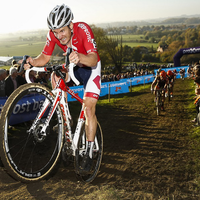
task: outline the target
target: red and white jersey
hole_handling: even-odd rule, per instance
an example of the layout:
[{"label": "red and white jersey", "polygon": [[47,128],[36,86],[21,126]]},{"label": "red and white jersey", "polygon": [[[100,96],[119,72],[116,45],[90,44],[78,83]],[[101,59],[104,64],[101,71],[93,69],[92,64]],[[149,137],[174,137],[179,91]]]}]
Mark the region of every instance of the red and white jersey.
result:
[{"label": "red and white jersey", "polygon": [[[85,92],[85,96],[96,98],[99,96],[101,87],[101,63],[99,55],[97,51],[97,48],[93,33],[89,25],[83,22],[78,22],[73,24],[73,33],[71,41],[72,49],[77,52],[86,55],[92,52],[93,52],[97,53],[98,59],[97,65],[93,67],[82,66],[78,66],[74,68],[74,74],[77,79],[84,85]],[[54,33],[50,30],[47,35],[47,40],[43,50],[42,53],[46,55],[52,55],[54,48],[56,44],[65,52],[67,51],[67,45],[65,45],[61,44],[59,40],[55,37]]]},{"label": "red and white jersey", "polygon": [[[78,22],[73,24],[73,28],[72,45],[72,49],[77,52],[85,55],[92,52],[96,52],[98,56],[98,61],[100,61],[100,58],[98,53],[97,50],[96,42],[95,42],[93,33],[89,25],[83,22]],[[67,50],[67,45],[65,45],[61,44],[59,40],[55,37],[54,33],[50,30],[47,35],[47,40],[43,50],[42,53],[46,55],[52,55],[55,45],[56,43],[65,53]]]}]

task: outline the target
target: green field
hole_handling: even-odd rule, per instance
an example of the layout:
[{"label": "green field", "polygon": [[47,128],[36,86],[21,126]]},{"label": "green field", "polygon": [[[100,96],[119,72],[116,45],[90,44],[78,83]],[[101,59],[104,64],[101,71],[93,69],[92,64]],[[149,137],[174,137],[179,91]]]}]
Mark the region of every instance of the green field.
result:
[{"label": "green field", "polygon": [[[143,46],[148,47],[152,47],[152,45],[154,49],[158,47],[158,43],[141,42],[139,41],[143,40],[144,42],[145,38],[144,40],[144,35],[122,35],[122,41],[123,45],[127,45],[131,47]],[[112,37],[120,39],[121,37],[121,35],[116,35],[118,36],[113,35]]]},{"label": "green field", "polygon": [[[38,37],[35,37],[35,39],[24,38],[27,40],[22,40],[22,37],[14,38],[7,38],[3,40],[1,38],[0,43],[0,56],[18,56],[29,55],[33,57],[34,57],[41,53],[42,50],[45,44],[45,39],[46,38],[42,39]],[[157,43],[139,42],[140,40],[144,40],[144,36],[142,35],[122,35],[122,38],[123,45],[127,45],[131,47],[135,47],[140,46],[150,47],[157,48],[158,44]],[[112,37],[116,37],[120,38],[121,36],[110,36]]]},{"label": "green field", "polygon": [[32,41],[34,42],[26,41],[21,41],[17,40],[15,41],[0,41],[0,56],[21,56],[25,55],[36,56],[41,53],[42,48],[43,49],[45,42],[46,41]]}]

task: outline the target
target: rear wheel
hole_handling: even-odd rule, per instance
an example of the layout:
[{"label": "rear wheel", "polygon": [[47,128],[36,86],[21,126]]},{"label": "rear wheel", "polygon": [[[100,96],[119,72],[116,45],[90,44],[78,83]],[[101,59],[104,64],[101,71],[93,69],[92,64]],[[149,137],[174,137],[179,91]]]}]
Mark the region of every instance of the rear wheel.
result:
[{"label": "rear wheel", "polygon": [[76,172],[78,179],[84,182],[86,182],[88,183],[93,181],[97,175],[98,172],[100,167],[103,153],[103,136],[100,124],[98,123],[97,122],[97,127],[95,139],[95,142],[93,150],[93,156],[92,154],[93,159],[92,164],[92,168],[90,172],[86,176],[84,173],[84,175],[80,173],[80,167],[82,163],[84,153],[86,152],[86,138],[85,127],[85,123],[83,123],[81,132],[78,143],[78,147],[76,151],[75,162],[75,166]]},{"label": "rear wheel", "polygon": [[[58,105],[53,115],[50,122],[44,132],[45,122],[48,115],[55,97],[48,88],[38,84],[25,84],[14,91],[8,99],[2,110],[0,124],[1,128],[0,133],[0,156],[7,172],[14,178],[23,182],[30,182],[37,181],[47,176],[55,166],[59,158],[61,152],[64,134],[63,120],[60,108]],[[41,108],[43,108],[44,101],[49,103],[47,110],[45,110],[42,118],[36,122],[37,116]],[[33,123],[35,123],[34,129],[30,129]],[[54,130],[55,125],[59,126]]]},{"label": "rear wheel", "polygon": [[171,97],[171,95],[170,97],[171,93],[170,95],[171,91],[169,83],[167,87],[168,100],[169,102]]},{"label": "rear wheel", "polygon": [[156,105],[156,110],[158,117],[160,115],[161,107],[161,96],[159,92],[160,91],[155,91],[157,92],[156,97],[157,97],[156,100],[157,98]]}]

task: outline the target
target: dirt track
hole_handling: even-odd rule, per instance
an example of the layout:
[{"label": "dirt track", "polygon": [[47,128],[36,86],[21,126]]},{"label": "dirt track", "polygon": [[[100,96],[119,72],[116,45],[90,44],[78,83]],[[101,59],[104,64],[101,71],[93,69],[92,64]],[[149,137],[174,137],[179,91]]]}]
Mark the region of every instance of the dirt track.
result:
[{"label": "dirt track", "polygon": [[200,193],[197,184],[195,171],[194,154],[190,146],[190,142],[188,134],[192,129],[191,119],[188,114],[184,106],[192,101],[192,97],[187,95],[188,92],[191,88],[187,79],[183,81],[177,80],[175,85],[174,98],[170,103],[166,102],[165,107],[166,111],[162,112],[162,116],[156,116],[155,106],[153,101],[153,97],[149,89],[145,89],[140,92],[133,92],[125,95],[128,97],[121,100],[117,100],[114,105],[109,104],[98,106],[97,110],[97,114],[103,130],[104,136],[104,152],[102,165],[98,176],[92,184],[86,185],[78,182],[73,171],[73,165],[66,168],[61,165],[55,175],[49,179],[37,183],[27,184],[23,184],[15,181],[0,168],[0,187],[1,199],[94,199],[150,199],[154,200],[175,199],[195,200],[200,199]]}]

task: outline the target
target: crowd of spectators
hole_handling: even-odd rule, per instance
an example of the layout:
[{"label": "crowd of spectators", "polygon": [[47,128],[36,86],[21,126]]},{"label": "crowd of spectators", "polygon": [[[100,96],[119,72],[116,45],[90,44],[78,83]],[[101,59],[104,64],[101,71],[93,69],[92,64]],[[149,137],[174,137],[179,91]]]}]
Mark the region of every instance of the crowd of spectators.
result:
[{"label": "crowd of spectators", "polygon": [[[26,83],[25,76],[25,71],[19,72],[20,65],[16,64],[15,60],[14,62],[13,60],[12,65],[9,70],[1,69],[0,70],[0,97],[9,97],[12,92],[17,88],[22,85]],[[50,74],[44,72],[40,72],[36,73],[33,71],[31,71],[29,75],[30,75],[30,80],[35,83],[39,83],[46,86],[50,86]]]},{"label": "crowd of spectators", "polygon": [[137,70],[125,72],[123,73],[119,73],[116,75],[112,73],[110,74],[106,74],[102,75],[102,82],[106,82],[117,81],[121,79],[134,77],[138,76],[142,76],[150,74],[154,74],[154,71],[149,71],[147,68],[146,70],[140,69],[142,70]]},{"label": "crowd of spectators", "polygon": [[[124,66],[123,65],[122,70],[124,72],[116,74],[112,73],[114,67],[108,67],[106,71],[105,69],[102,73],[102,82],[108,82],[117,81],[121,79],[134,77],[139,76],[147,75],[150,74],[154,74],[154,69],[162,68],[163,67],[168,67],[166,66],[162,66],[148,63],[146,64],[138,64],[134,63],[130,66]],[[13,60],[12,65],[9,70],[1,69],[0,70],[0,97],[7,97],[18,87],[26,83],[24,70],[20,74],[19,71],[19,65],[15,62],[17,61]],[[50,73],[41,72],[35,73],[37,72],[31,71],[29,75],[30,75],[30,80],[33,82],[43,84],[43,85],[51,87],[50,80]]]},{"label": "crowd of spectators", "polygon": [[195,103],[194,101],[196,111],[196,115],[194,119],[191,121],[196,124],[193,126],[199,126],[200,124],[200,118],[199,114],[200,110],[199,111],[200,107],[200,63],[196,63],[194,67],[189,70],[188,70],[190,74],[190,77],[194,79],[194,83],[196,84],[195,93]]}]

